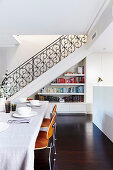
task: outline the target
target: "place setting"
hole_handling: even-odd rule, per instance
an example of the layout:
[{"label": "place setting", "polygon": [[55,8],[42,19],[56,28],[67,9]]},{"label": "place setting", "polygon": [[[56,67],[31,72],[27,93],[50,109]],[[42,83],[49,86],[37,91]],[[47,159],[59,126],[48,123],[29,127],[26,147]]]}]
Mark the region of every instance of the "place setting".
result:
[{"label": "place setting", "polygon": [[25,104],[28,106],[33,107],[40,107],[42,105],[39,100],[30,100],[29,103]]},{"label": "place setting", "polygon": [[3,113],[6,113],[8,116],[8,112],[11,116],[7,121],[8,122],[4,122],[0,120],[1,121],[0,124],[0,132],[4,131],[9,128],[10,124],[14,123],[15,124],[25,123],[26,124],[30,123],[30,117],[37,116],[38,114],[39,113],[35,110],[33,110],[34,107],[38,107],[37,108],[41,106],[43,104],[38,100],[29,100],[28,102],[26,98],[19,98],[18,100],[13,103],[12,103],[9,101],[4,101],[4,107],[2,111],[6,111]]},{"label": "place setting", "polygon": [[42,104],[38,101],[40,100],[29,100],[29,101],[25,98],[18,98],[16,102],[18,107],[14,109],[16,110],[13,110],[16,112],[12,113],[12,116],[16,118],[23,118],[32,117],[37,115],[37,112],[33,110],[32,111],[32,107],[40,107]]},{"label": "place setting", "polygon": [[[20,119],[12,119],[8,120],[8,123],[13,124],[11,123],[17,124],[30,123],[30,119],[27,118],[35,116],[38,114],[36,111],[32,110],[32,108],[25,105],[24,106],[20,106],[16,108],[16,105],[17,104],[12,104],[12,109],[10,110],[12,110],[11,114],[12,112],[12,117],[17,118],[22,118]],[[26,100],[26,98],[22,98],[18,100],[18,104],[17,105],[22,104],[22,103],[25,104],[29,102],[29,101]]]},{"label": "place setting", "polygon": [[[16,99],[18,100],[14,102],[16,103],[12,103],[12,104],[8,101],[5,102],[5,113],[10,113],[11,115],[11,117],[20,118],[25,118],[32,117],[37,115],[37,111],[35,111],[32,109],[33,108],[28,106],[40,106],[40,105],[39,101],[32,100],[34,101],[32,102],[26,101],[28,100],[25,98],[18,98],[20,99]],[[30,105],[27,105],[28,103],[29,102]]]},{"label": "place setting", "polygon": [[18,110],[11,115],[16,118],[21,118],[32,117],[37,115],[37,112],[32,110],[32,108],[30,107],[24,106],[26,107],[20,107],[16,109]]}]

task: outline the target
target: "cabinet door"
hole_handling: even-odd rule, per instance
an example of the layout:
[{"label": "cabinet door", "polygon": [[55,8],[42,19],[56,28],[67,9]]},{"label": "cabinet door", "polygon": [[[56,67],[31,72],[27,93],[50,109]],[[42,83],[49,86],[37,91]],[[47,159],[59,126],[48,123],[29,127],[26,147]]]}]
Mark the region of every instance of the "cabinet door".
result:
[{"label": "cabinet door", "polygon": [[60,113],[69,113],[69,104],[65,103],[58,103],[57,106],[57,112]]},{"label": "cabinet door", "polygon": [[86,113],[86,104],[70,104],[69,110],[71,114],[71,112],[74,113]]}]

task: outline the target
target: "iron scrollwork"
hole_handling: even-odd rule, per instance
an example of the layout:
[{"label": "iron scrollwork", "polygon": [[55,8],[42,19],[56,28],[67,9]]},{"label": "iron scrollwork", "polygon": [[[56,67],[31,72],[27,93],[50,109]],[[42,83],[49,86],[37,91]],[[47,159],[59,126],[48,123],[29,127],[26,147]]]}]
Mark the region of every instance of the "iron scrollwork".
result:
[{"label": "iron scrollwork", "polygon": [[65,35],[63,36],[62,36],[45,48],[34,56],[32,57],[28,60],[13,71],[6,76],[8,77],[4,79],[2,83],[3,84],[4,84],[6,80],[10,85],[10,95],[9,97],[13,95],[28,84],[34,80],[42,74],[51,68],[62,60],[66,57],[71,53],[73,53],[76,49],[81,47],[81,46],[87,42],[87,35]]}]

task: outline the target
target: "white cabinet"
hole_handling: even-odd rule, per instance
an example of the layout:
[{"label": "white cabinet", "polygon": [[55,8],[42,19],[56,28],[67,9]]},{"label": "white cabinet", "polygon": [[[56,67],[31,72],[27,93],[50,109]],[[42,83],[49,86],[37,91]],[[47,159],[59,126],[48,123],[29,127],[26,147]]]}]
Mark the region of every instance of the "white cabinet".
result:
[{"label": "white cabinet", "polygon": [[58,114],[63,113],[87,113],[86,107],[86,103],[50,103],[50,109],[52,113],[52,110],[55,104],[57,104],[57,113],[60,113]]},{"label": "white cabinet", "polygon": [[70,105],[67,103],[58,103],[57,106],[57,112],[60,113],[69,113],[70,112],[69,107],[70,109]]},{"label": "white cabinet", "polygon": [[87,112],[86,109],[86,104],[84,103],[75,103],[77,104],[72,103],[69,105],[69,109],[70,113],[86,113]]}]

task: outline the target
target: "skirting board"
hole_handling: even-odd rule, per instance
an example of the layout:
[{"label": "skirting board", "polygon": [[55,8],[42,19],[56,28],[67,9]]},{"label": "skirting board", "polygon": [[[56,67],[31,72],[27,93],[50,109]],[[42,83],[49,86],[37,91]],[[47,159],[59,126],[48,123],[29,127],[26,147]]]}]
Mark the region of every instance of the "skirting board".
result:
[{"label": "skirting board", "polygon": [[71,116],[85,116],[87,114],[85,113],[57,113],[58,117],[59,116],[61,115],[62,116],[68,116],[66,115]]}]

